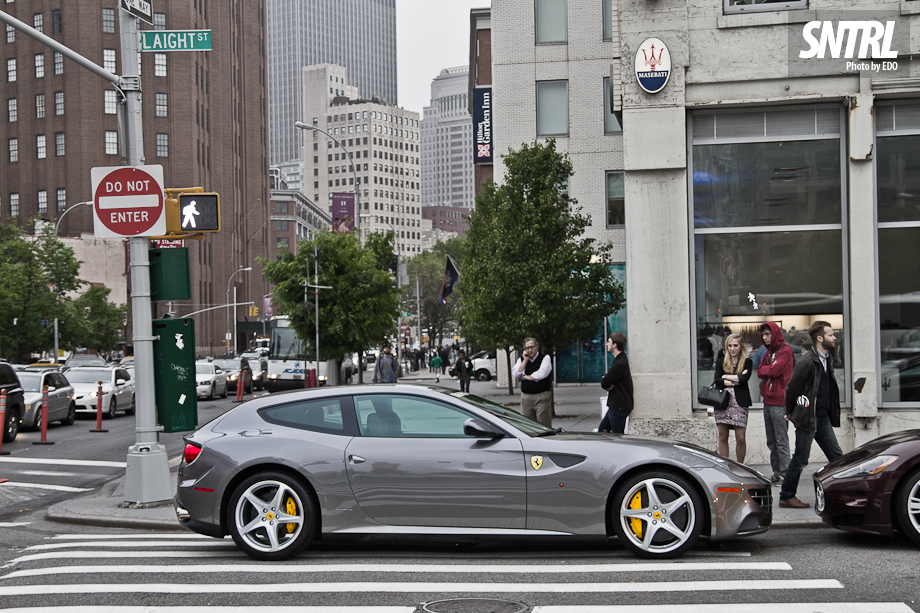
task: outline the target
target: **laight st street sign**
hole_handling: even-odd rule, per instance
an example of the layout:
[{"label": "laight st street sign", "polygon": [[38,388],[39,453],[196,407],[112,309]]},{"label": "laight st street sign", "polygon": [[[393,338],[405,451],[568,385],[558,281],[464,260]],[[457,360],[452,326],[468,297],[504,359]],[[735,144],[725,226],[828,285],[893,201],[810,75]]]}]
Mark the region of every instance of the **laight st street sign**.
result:
[{"label": "laight st street sign", "polygon": [[142,52],[191,51],[208,51],[212,50],[211,30],[143,30],[142,35]]}]

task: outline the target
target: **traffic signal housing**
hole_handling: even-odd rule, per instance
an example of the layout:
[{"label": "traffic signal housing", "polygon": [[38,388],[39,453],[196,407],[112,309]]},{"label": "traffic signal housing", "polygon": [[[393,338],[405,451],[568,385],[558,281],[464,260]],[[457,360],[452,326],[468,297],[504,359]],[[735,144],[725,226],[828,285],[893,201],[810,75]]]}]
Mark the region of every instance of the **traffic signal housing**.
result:
[{"label": "traffic signal housing", "polygon": [[219,193],[198,193],[196,194],[179,194],[179,209],[180,227],[179,232],[220,232],[220,212]]}]

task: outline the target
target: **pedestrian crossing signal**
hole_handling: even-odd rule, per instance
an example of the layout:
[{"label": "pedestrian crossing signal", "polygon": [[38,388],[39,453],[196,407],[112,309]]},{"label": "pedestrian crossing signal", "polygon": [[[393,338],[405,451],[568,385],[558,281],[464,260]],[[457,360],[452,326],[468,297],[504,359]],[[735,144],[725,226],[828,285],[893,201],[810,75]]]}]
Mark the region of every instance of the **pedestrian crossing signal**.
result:
[{"label": "pedestrian crossing signal", "polygon": [[180,225],[179,232],[220,232],[220,212],[219,195],[215,193],[190,193],[179,195],[179,217]]}]

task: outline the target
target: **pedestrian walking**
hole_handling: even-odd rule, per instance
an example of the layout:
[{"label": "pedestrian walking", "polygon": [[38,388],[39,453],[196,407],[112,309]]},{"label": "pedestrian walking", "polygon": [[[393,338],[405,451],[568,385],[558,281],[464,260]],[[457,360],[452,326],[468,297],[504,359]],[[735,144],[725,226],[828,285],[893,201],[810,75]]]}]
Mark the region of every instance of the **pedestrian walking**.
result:
[{"label": "pedestrian walking", "polygon": [[840,410],[839,389],[834,375],[832,351],[836,348],[836,337],[832,327],[827,321],[815,321],[807,331],[814,346],[796,364],[786,389],[785,398],[786,417],[795,425],[795,450],[785,474],[780,492],[779,506],[790,508],[810,508],[809,504],[796,498],[798,482],[802,471],[808,463],[812,442],[817,441],[828,461],[832,462],[843,455],[833,429],[840,426]]},{"label": "pedestrian walking", "polygon": [[534,419],[547,426],[552,427],[552,396],[550,375],[552,371],[552,362],[549,355],[540,351],[536,339],[527,336],[524,340],[524,350],[522,356],[515,364],[512,370],[513,377],[520,380],[522,413],[527,417]]},{"label": "pedestrian walking", "polygon": [[730,334],[726,339],[724,345],[726,349],[719,352],[715,365],[714,384],[720,389],[729,390],[729,403],[724,410],[715,409],[714,415],[718,431],[718,451],[721,456],[729,457],[729,432],[734,429],[737,461],[743,464],[746,453],[746,431],[749,409],[752,404],[748,383],[753,371],[752,359],[747,357],[746,345],[740,334]]},{"label": "pedestrian walking", "polygon": [[439,356],[441,357],[441,374],[444,375],[448,364],[449,355],[446,346],[442,346],[439,352]]},{"label": "pedestrian walking", "polygon": [[392,346],[388,343],[383,344],[383,353],[377,358],[372,381],[374,383],[397,383],[402,374],[401,366],[397,357],[391,354]]},{"label": "pedestrian walking", "polygon": [[758,375],[761,380],[760,390],[764,407],[763,411],[767,446],[770,451],[770,461],[773,474],[771,480],[775,485],[781,482],[790,461],[788,433],[788,423],[785,418],[786,411],[785,400],[786,387],[792,374],[794,359],[791,348],[786,344],[783,333],[775,322],[766,322],[759,327],[763,343],[768,348],[757,369]]},{"label": "pedestrian walking", "polygon": [[622,332],[616,332],[609,335],[606,346],[607,351],[613,354],[614,358],[609,370],[602,379],[601,386],[608,392],[607,401],[607,410],[597,429],[600,432],[611,432],[617,434],[625,434],[628,417],[634,407],[633,384],[627,356],[624,352],[628,340]]},{"label": "pedestrian walking", "polygon": [[469,393],[469,389],[472,369],[472,363],[467,359],[464,351],[460,350],[456,361],[454,367],[457,373],[457,377],[460,383],[460,391],[463,392]]},{"label": "pedestrian walking", "polygon": [[436,382],[439,382],[440,377],[442,364],[442,360],[439,354],[436,352],[430,361],[430,365],[434,372],[436,376]]}]

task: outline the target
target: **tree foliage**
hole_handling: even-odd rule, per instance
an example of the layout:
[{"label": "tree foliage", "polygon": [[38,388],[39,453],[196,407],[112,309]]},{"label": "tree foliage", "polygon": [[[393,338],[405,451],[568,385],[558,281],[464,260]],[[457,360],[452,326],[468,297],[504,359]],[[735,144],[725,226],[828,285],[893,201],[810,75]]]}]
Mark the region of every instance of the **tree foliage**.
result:
[{"label": "tree foliage", "polygon": [[610,270],[612,244],[583,236],[591,221],[567,192],[568,179],[574,173],[567,155],[556,152],[555,141],[549,138],[545,143],[535,142],[503,156],[506,169],[503,185],[486,184],[477,199],[476,209],[471,213],[461,263],[463,292],[461,310],[466,331],[499,348],[518,347],[526,336],[534,336],[545,350],[553,355],[561,346],[595,336],[602,318],[618,311],[622,303],[623,289]]},{"label": "tree foliage", "polygon": [[340,362],[346,354],[363,352],[370,347],[379,345],[394,331],[398,310],[398,296],[387,269],[393,257],[393,233],[368,235],[363,246],[355,235],[326,232],[299,243],[296,255],[284,250],[275,261],[263,260],[265,277],[274,287],[273,302],[278,313],[290,317],[291,326],[305,343],[311,359],[315,351],[315,326],[314,289],[308,288],[305,302],[305,284],[314,285],[314,249],[318,250],[318,285],[332,288],[319,290],[319,340],[321,360],[335,359]]},{"label": "tree foliage", "polygon": [[443,346],[445,334],[457,321],[458,306],[460,299],[460,286],[455,287],[444,305],[440,305],[439,300],[443,284],[447,257],[452,257],[455,262],[459,262],[464,238],[454,237],[444,241],[439,241],[431,251],[418,253],[407,262],[408,287],[403,288],[403,300],[407,302],[409,313],[418,311],[415,293],[417,275],[421,296],[419,303],[421,313],[421,328],[429,330],[430,346]]}]

